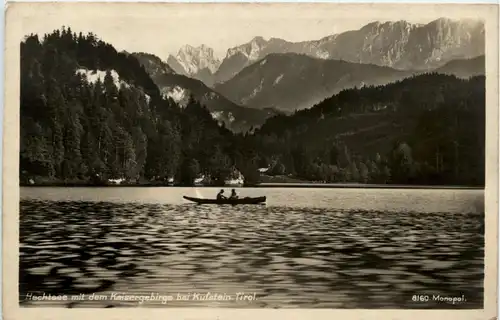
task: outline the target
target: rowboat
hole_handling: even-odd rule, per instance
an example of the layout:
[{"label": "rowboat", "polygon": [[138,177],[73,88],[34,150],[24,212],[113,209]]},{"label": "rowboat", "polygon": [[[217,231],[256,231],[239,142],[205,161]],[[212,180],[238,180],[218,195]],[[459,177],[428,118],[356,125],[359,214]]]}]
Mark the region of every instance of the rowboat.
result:
[{"label": "rowboat", "polygon": [[266,198],[265,196],[259,197],[249,197],[233,199],[207,199],[184,196],[183,198],[189,201],[196,202],[194,203],[201,204],[217,204],[221,205],[225,204],[234,205],[239,205],[258,204],[262,204],[266,202]]}]

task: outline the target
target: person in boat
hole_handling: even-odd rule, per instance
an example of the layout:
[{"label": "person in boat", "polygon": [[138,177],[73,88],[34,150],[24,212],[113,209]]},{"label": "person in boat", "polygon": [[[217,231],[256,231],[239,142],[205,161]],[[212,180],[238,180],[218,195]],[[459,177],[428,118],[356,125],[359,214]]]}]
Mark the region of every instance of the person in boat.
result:
[{"label": "person in boat", "polygon": [[232,188],[231,192],[230,199],[238,199],[238,196],[234,188],[233,190]]},{"label": "person in boat", "polygon": [[222,188],[217,195],[217,200],[222,200],[227,198],[224,196],[224,191]]}]

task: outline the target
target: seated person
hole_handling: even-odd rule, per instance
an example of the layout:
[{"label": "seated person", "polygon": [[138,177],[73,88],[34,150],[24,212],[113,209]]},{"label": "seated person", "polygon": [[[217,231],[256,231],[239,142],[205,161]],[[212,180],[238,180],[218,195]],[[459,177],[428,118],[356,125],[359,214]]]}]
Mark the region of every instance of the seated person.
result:
[{"label": "seated person", "polygon": [[236,193],[235,189],[232,189],[230,197],[230,199],[238,199],[238,195]]},{"label": "seated person", "polygon": [[224,191],[222,188],[217,195],[216,199],[218,200],[222,200],[227,198],[223,195]]}]

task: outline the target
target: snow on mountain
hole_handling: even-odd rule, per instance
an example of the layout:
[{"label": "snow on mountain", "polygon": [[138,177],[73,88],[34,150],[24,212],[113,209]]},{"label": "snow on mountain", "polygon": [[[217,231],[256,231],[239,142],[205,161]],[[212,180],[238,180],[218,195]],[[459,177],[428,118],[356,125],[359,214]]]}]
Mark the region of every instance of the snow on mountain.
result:
[{"label": "snow on mountain", "polygon": [[223,123],[230,126],[236,119],[233,114],[232,112],[218,111],[213,111],[212,110],[211,115],[213,119],[218,121],[219,125],[222,125]]},{"label": "snow on mountain", "polygon": [[262,78],[258,86],[254,88],[254,89],[247,97],[243,97],[241,100],[242,103],[244,104],[253,98],[260,92],[262,91],[264,82],[264,78]]},{"label": "snow on mountain", "polygon": [[223,113],[225,112],[222,111],[212,111],[211,114],[212,118],[219,121],[222,121],[223,117]]},{"label": "snow on mountain", "polygon": [[[106,70],[90,70],[82,68],[75,70],[75,74],[79,74],[86,77],[87,81],[90,83],[94,84],[99,80],[103,83],[107,72]],[[118,89],[123,85],[127,88],[131,86],[126,82],[120,79],[120,77],[118,73],[114,70],[110,70],[110,73],[113,79],[113,81],[115,85]]]},{"label": "snow on mountain", "polygon": [[281,81],[284,75],[285,74],[280,74],[275,80],[273,84],[276,85]]},{"label": "snow on mountain", "polygon": [[162,87],[161,90],[162,95],[165,97],[173,99],[176,103],[180,103],[182,106],[182,103],[186,101],[189,97],[189,91],[179,86],[176,86],[172,87]]},{"label": "snow on mountain", "polygon": [[[103,84],[108,70],[91,70],[83,68],[75,69],[75,74],[80,74],[78,75],[84,76],[88,83],[95,84],[98,80]],[[131,85],[125,81],[120,79],[119,73],[115,70],[109,70],[111,76],[113,80],[113,82],[117,89],[121,89],[123,87],[127,88],[131,88]],[[149,105],[151,98],[149,95],[144,92],[142,88],[135,87],[140,93],[145,100],[148,105]]]}]

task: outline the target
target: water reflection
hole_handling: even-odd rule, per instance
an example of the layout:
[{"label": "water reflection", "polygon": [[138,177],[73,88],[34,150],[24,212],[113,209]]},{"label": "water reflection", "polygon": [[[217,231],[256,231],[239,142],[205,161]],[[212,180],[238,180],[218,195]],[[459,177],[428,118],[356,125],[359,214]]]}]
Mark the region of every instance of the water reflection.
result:
[{"label": "water reflection", "polygon": [[[251,304],[217,301],[172,302],[167,305],[176,307],[197,305],[237,307],[371,308],[482,308],[483,294],[484,216],[480,214],[456,213],[406,213],[318,208],[291,208],[267,206],[210,206],[68,201],[64,202],[22,200],[21,205],[20,228],[20,304],[26,307],[35,303],[24,299],[27,293],[40,292],[55,294],[105,293],[113,291],[170,294],[208,291],[221,293],[256,292],[258,300]],[[456,305],[432,302],[416,303],[410,299],[416,294],[455,296],[465,295],[467,302]],[[51,306],[57,304],[69,307],[92,306],[137,306],[136,302],[110,301],[44,302]],[[158,302],[150,302],[148,306],[166,306]]]}]

